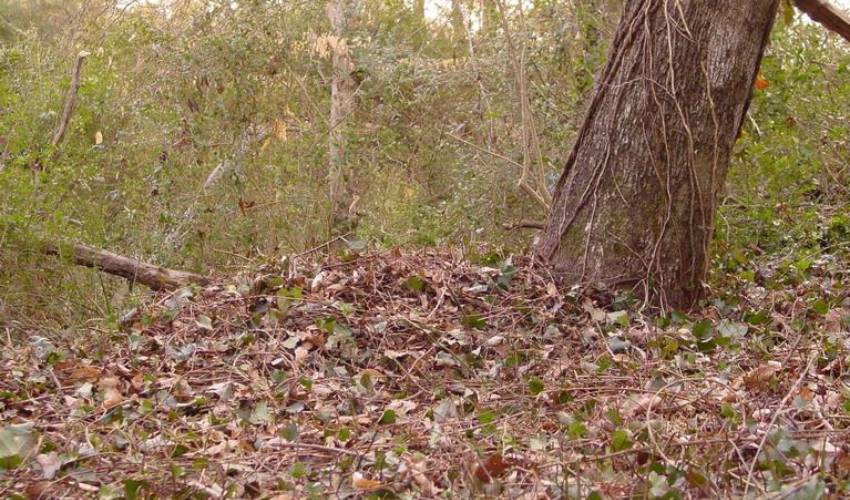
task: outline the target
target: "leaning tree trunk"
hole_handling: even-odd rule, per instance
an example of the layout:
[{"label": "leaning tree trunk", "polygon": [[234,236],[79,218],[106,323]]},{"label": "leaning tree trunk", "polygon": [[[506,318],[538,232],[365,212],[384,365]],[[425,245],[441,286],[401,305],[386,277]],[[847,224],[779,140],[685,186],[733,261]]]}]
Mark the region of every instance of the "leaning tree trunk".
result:
[{"label": "leaning tree trunk", "polygon": [[616,288],[632,288],[662,307],[689,308],[701,297],[709,259],[707,255],[719,193],[723,187],[732,150],[747,111],[751,91],[780,0],[627,0],[609,55],[608,63],[600,74],[585,120],[555,191],[552,211],[537,247],[538,255],[573,284],[601,284]]}]

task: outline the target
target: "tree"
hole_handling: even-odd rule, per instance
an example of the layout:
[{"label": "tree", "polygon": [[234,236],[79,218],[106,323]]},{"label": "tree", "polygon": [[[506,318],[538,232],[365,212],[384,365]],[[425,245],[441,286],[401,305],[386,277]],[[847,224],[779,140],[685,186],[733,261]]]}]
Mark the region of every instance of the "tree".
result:
[{"label": "tree", "polygon": [[333,37],[332,50],[332,72],[328,151],[329,165],[329,195],[331,203],[331,231],[339,230],[341,225],[346,221],[351,222],[350,212],[354,202],[352,187],[353,180],[346,163],[346,128],[354,109],[354,98],[356,84],[352,75],[355,69],[347,41],[348,26],[356,5],[356,0],[329,0],[326,9]]},{"label": "tree", "polygon": [[455,52],[455,57],[459,57],[465,55],[467,48],[467,32],[464,17],[463,9],[461,4],[461,0],[451,0],[451,16],[452,38],[452,46]]},{"label": "tree", "polygon": [[[647,299],[663,307],[690,308],[702,297],[716,208],[734,145],[745,118],[754,82],[781,0],[627,0],[609,54],[609,60],[598,78],[582,127],[555,190],[552,209],[537,247],[537,254],[572,284],[600,284],[619,289],[634,289]],[[799,7],[824,7],[822,0],[798,0]]]},{"label": "tree", "polygon": [[425,23],[425,0],[414,0],[413,7],[413,12],[416,19],[420,22]]}]

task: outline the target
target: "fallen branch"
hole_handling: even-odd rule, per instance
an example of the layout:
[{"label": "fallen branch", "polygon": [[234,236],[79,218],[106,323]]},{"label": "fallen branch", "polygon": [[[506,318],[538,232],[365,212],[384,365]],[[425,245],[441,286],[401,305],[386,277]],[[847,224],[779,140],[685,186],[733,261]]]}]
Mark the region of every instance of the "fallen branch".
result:
[{"label": "fallen branch", "polygon": [[53,146],[60,144],[64,138],[74,110],[80,85],[82,65],[84,61],[91,53],[82,50],[77,56],[72,72],[72,79],[66,97],[61,118],[51,142]]},{"label": "fallen branch", "polygon": [[522,221],[512,224],[502,224],[503,229],[507,230],[526,229],[542,230],[545,228],[545,224],[541,222],[531,221]]},{"label": "fallen branch", "polygon": [[850,16],[839,8],[831,4],[825,0],[794,0],[796,7],[807,15],[814,21],[822,25],[827,29],[841,36],[850,43]]},{"label": "fallen branch", "polygon": [[206,277],[192,273],[178,270],[174,270],[143,262],[105,250],[78,243],[72,244],[67,247],[58,245],[54,243],[42,243],[41,248],[42,253],[54,256],[64,256],[69,254],[75,264],[92,268],[142,284],[154,290],[164,290],[173,289],[192,284],[205,284],[209,282]]}]

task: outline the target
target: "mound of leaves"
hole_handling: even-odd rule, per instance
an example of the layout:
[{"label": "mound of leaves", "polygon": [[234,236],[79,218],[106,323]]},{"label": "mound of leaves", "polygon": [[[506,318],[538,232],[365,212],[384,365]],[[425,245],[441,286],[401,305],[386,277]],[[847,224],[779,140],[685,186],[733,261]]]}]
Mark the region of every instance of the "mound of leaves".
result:
[{"label": "mound of leaves", "polygon": [[[113,329],[97,323],[88,331],[33,333],[28,345],[11,342],[0,354],[0,497],[190,498],[413,497],[503,496],[512,498],[723,497],[750,494],[795,498],[847,494],[850,465],[846,303],[812,301],[799,291],[741,287],[737,304],[716,302],[697,315],[648,316],[630,296],[586,295],[564,288],[526,257],[476,263],[454,251],[403,253],[397,251],[318,263],[292,261],[282,270],[206,288],[188,288],[156,296],[149,304],[127,313]],[[805,291],[830,297],[823,281]]]}]

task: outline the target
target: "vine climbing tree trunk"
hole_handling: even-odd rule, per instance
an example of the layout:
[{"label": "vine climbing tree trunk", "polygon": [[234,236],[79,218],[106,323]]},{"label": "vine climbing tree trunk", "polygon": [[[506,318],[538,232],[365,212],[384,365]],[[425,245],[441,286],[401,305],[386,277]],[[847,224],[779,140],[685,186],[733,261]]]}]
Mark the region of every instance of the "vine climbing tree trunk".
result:
[{"label": "vine climbing tree trunk", "polygon": [[753,85],[780,0],[626,0],[607,64],[599,76],[585,120],[556,188],[552,209],[536,251],[553,268],[574,284],[603,284],[615,288],[633,288],[649,300],[664,307],[687,308],[694,305],[702,295],[716,205],[723,185],[733,146],[745,117]]},{"label": "vine climbing tree trunk", "polygon": [[332,52],[332,72],[328,151],[329,171],[329,195],[331,203],[331,232],[347,232],[350,228],[345,226],[347,222],[351,222],[354,200],[352,185],[353,179],[346,160],[347,129],[354,109],[354,98],[356,84],[352,76],[355,68],[347,41],[348,27],[357,0],[328,0],[326,11],[331,27],[333,41],[330,45]]}]

